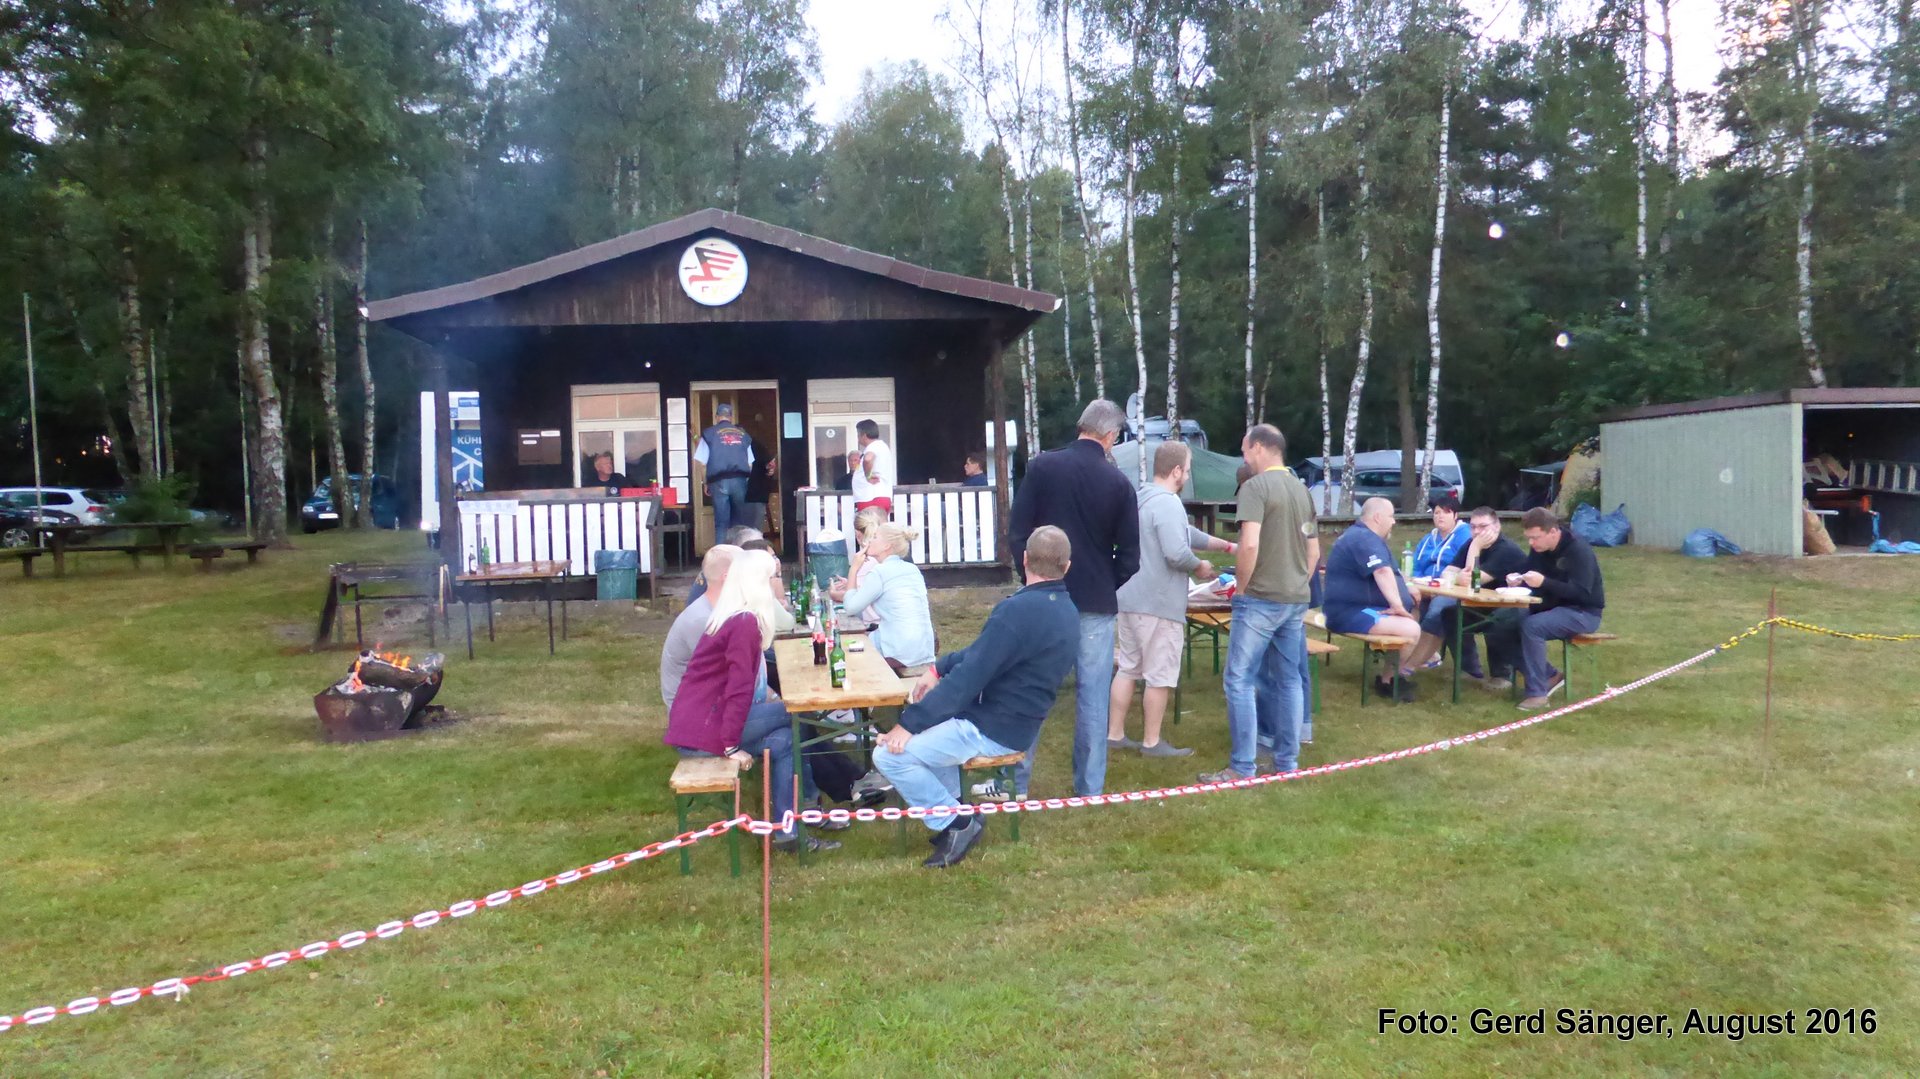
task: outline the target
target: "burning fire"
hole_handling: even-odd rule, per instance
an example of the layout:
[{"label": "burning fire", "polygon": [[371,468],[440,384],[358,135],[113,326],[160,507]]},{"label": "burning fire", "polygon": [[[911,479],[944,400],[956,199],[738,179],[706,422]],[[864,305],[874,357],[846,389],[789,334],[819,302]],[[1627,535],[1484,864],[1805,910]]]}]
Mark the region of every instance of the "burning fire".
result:
[{"label": "burning fire", "polygon": [[378,651],[377,643],[374,650],[363,651],[356,659],[342,688],[349,693],[357,693],[365,690],[368,685],[359,677],[362,666],[369,660],[375,660],[398,669],[413,670],[413,656],[392,652]]}]

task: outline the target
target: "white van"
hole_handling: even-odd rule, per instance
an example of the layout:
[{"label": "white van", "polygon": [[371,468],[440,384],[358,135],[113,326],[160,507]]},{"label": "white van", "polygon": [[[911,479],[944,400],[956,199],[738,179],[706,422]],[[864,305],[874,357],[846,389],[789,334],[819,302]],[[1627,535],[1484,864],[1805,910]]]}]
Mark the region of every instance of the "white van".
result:
[{"label": "white van", "polygon": [[[1402,454],[1397,449],[1356,453],[1353,467],[1349,470],[1345,456],[1307,458],[1295,466],[1296,473],[1307,486],[1316,511],[1328,503],[1322,500],[1330,496],[1334,512],[1345,512],[1345,479],[1350,472],[1354,478],[1356,503],[1375,496],[1389,498],[1402,511],[1410,511],[1410,507],[1399,507]],[[1464,480],[1456,451],[1435,449],[1429,502],[1446,494],[1465,506]],[[1421,467],[1425,450],[1415,450],[1415,468]]]}]

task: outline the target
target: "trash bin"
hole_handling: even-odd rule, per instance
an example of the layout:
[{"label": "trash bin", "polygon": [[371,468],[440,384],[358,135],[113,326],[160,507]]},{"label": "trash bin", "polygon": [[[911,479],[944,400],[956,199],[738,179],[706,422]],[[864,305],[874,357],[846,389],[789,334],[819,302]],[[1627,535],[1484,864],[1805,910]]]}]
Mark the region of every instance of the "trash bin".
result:
[{"label": "trash bin", "polygon": [[601,550],[594,554],[594,565],[596,580],[596,600],[635,600],[637,596],[638,552],[630,550]]},{"label": "trash bin", "polygon": [[844,577],[848,573],[849,560],[844,541],[836,531],[834,539],[822,539],[808,543],[806,550],[807,571],[822,591],[827,589],[833,577],[839,576]]}]

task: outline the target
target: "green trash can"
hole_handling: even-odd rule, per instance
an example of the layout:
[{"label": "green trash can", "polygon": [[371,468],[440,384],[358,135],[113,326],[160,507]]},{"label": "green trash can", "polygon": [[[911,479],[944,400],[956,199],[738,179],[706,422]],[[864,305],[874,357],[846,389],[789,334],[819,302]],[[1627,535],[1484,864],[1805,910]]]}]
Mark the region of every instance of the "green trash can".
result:
[{"label": "green trash can", "polygon": [[827,589],[833,576],[845,577],[848,571],[849,559],[843,540],[834,539],[826,541],[809,543],[806,548],[807,570],[822,591]]},{"label": "green trash can", "polygon": [[603,550],[595,553],[594,564],[596,579],[596,599],[601,600],[621,600],[632,601],[637,598],[638,552],[629,550]]}]

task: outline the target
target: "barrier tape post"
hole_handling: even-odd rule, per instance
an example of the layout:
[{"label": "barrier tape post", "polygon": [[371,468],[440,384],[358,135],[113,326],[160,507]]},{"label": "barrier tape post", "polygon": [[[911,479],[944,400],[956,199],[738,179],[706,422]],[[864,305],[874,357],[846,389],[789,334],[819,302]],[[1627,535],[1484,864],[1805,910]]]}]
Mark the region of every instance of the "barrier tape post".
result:
[{"label": "barrier tape post", "polygon": [[1774,654],[1775,632],[1778,621],[1777,602],[1777,585],[1770,592],[1767,614],[1767,662],[1764,693],[1762,743],[1763,773],[1763,787],[1770,777],[1771,697],[1774,673]]},{"label": "barrier tape post", "polygon": [[[770,1079],[772,1072],[771,1063],[772,1007],[771,980],[771,889],[772,833],[762,835],[762,895],[763,1057],[763,1079]],[[771,816],[771,752],[763,749],[763,795],[767,811]],[[804,828],[795,828],[802,845],[808,842]],[[798,769],[805,762],[797,762],[795,783],[797,808]]]}]

